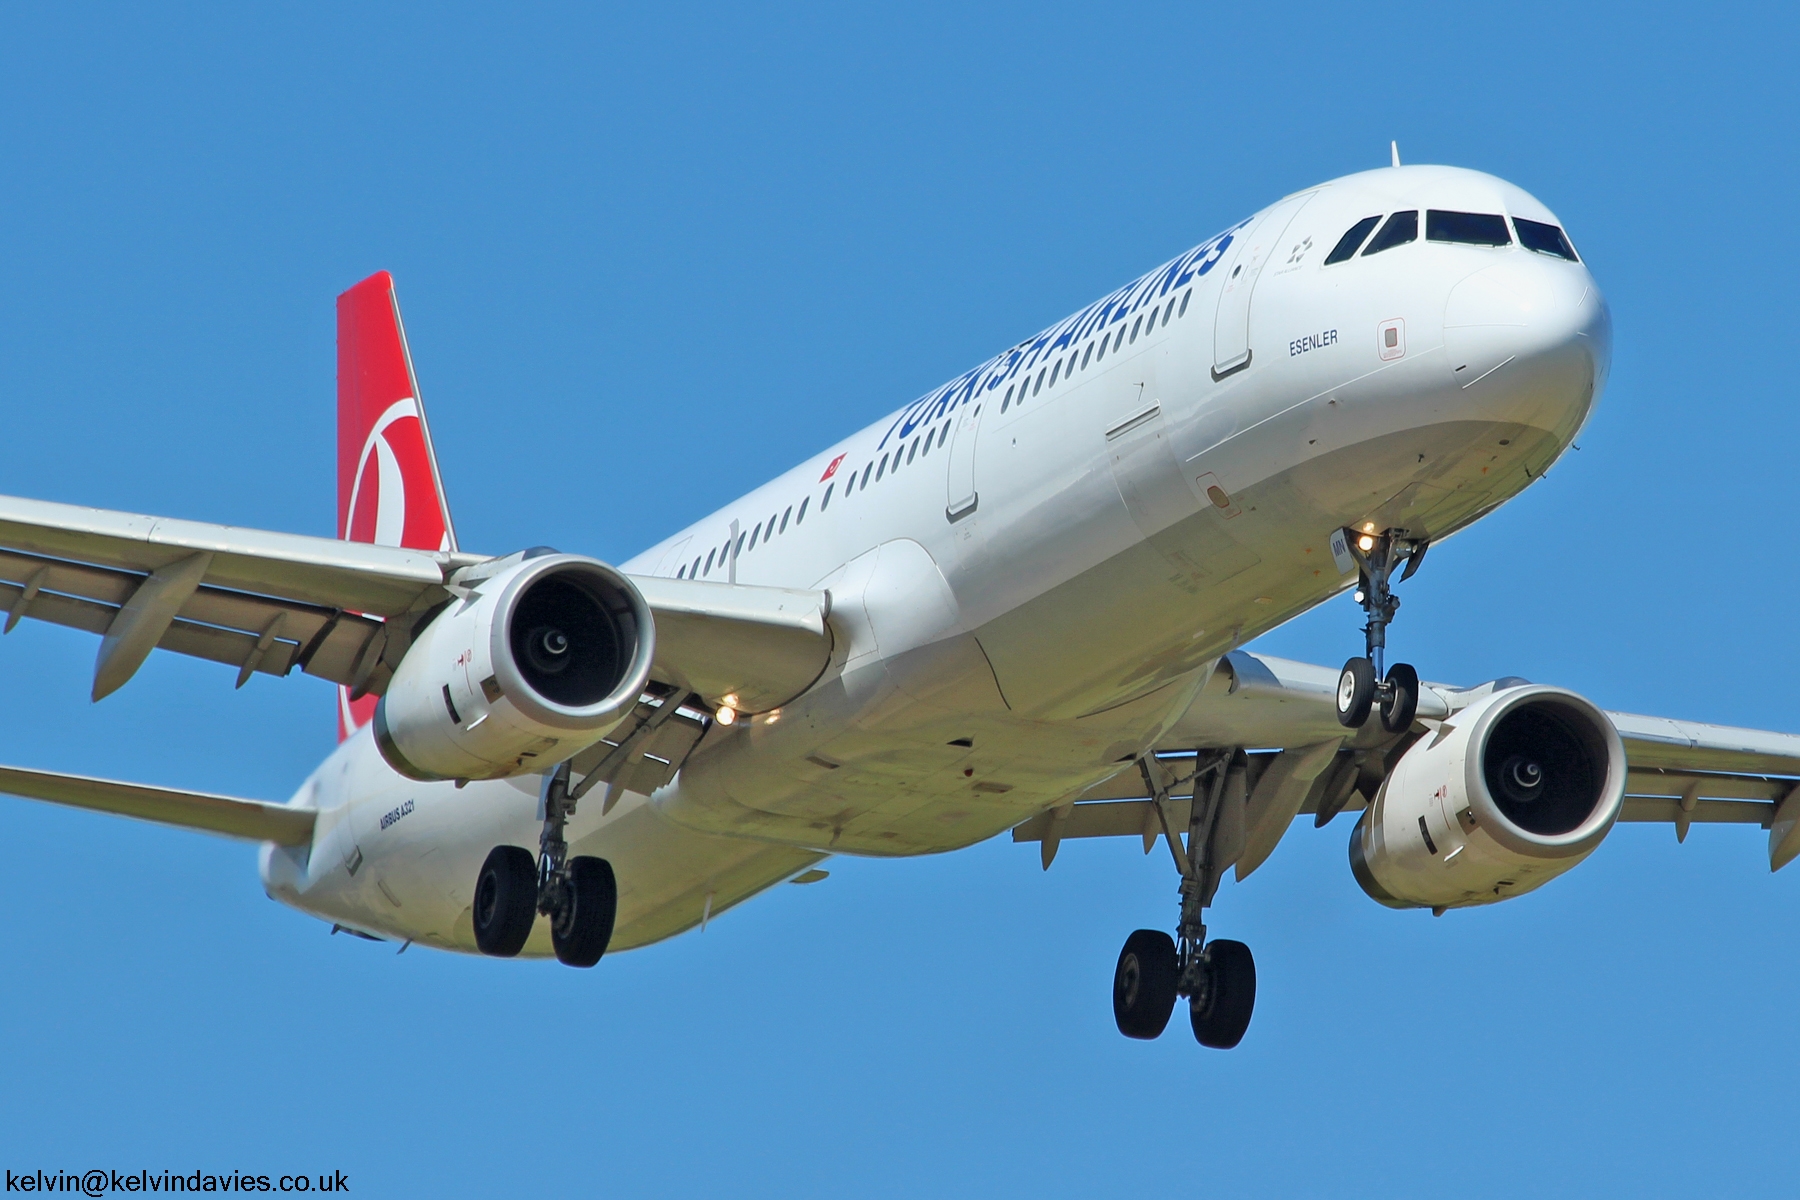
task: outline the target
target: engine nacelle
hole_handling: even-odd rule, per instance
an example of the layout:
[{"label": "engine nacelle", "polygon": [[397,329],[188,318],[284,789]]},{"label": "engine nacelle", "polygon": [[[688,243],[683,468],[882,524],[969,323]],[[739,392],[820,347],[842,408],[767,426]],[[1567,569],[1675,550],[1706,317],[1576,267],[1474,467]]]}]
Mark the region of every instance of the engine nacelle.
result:
[{"label": "engine nacelle", "polygon": [[1560,688],[1527,684],[1503,689],[1454,714],[1439,731],[1413,745],[1393,768],[1352,833],[1349,852],[1353,873],[1366,894],[1388,907],[1459,907],[1496,902],[1534,889],[1582,861],[1607,835],[1621,812],[1628,768],[1621,739],[1609,718],[1584,697]]},{"label": "engine nacelle", "polygon": [[646,683],[654,650],[654,620],[646,602],[630,580],[600,561],[551,552],[519,561],[471,584],[468,598],[454,600],[431,620],[408,649],[375,711],[374,732],[382,756],[398,773],[420,780],[491,778],[532,773],[562,761],[609,733],[632,711]]}]

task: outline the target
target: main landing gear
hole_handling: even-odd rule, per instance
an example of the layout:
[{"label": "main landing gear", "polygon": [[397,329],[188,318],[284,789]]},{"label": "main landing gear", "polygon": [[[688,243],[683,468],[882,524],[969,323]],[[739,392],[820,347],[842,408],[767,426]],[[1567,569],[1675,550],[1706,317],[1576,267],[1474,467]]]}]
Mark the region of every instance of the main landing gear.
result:
[{"label": "main landing gear", "polygon": [[1243,785],[1245,762],[1242,750],[1203,752],[1196,757],[1193,795],[1185,845],[1170,819],[1172,811],[1167,789],[1174,784],[1164,763],[1150,755],[1138,761],[1181,879],[1181,916],[1176,938],[1160,930],[1137,930],[1127,939],[1116,966],[1113,990],[1114,1016],[1120,1032],[1131,1038],[1154,1039],[1164,1031],[1179,995],[1188,998],[1192,1033],[1201,1045],[1225,1050],[1237,1046],[1246,1032],[1254,1007],[1256,985],[1254,959],[1245,943],[1223,939],[1207,942],[1203,910],[1211,903],[1224,869],[1217,843],[1220,814],[1228,785]]},{"label": "main landing gear", "polygon": [[499,846],[490,852],[478,876],[473,906],[474,931],[478,947],[485,955],[515,957],[523,948],[539,913],[550,918],[553,948],[558,959],[569,966],[592,967],[601,959],[611,939],[617,910],[617,885],[612,867],[606,860],[588,855],[570,859],[564,834],[568,818],[575,814],[576,800],[569,795],[569,769],[566,763],[545,778],[542,793],[544,823],[536,862],[528,851],[518,846]]},{"label": "main landing gear", "polygon": [[1350,729],[1363,727],[1374,708],[1378,707],[1382,728],[1395,735],[1409,729],[1417,712],[1420,685],[1416,670],[1407,663],[1396,663],[1383,674],[1387,628],[1401,603],[1391,590],[1390,577],[1395,567],[1406,564],[1398,582],[1411,578],[1422,562],[1428,546],[1427,540],[1411,538],[1402,530],[1388,530],[1377,534],[1346,529],[1341,532],[1360,571],[1356,600],[1365,611],[1366,656],[1348,659],[1341,673],[1336,698],[1339,722]]}]

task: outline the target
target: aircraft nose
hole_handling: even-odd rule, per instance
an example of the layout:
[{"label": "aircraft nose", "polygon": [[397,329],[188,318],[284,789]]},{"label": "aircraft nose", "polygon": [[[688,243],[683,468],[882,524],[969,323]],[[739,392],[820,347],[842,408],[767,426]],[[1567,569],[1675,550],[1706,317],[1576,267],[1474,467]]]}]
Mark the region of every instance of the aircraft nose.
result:
[{"label": "aircraft nose", "polygon": [[1602,388],[1610,366],[1611,322],[1606,303],[1583,265],[1534,254],[1516,253],[1463,279],[1450,291],[1445,310],[1445,343],[1452,377],[1464,395],[1490,417],[1552,431],[1565,440],[1574,437]]}]

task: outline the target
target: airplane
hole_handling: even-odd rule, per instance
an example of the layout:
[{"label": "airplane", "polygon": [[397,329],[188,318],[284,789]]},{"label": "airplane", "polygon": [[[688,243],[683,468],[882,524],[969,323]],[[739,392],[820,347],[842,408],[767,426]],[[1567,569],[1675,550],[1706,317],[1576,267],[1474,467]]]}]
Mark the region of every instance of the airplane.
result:
[{"label": "airplane", "polygon": [[[905,856],[954,851],[1002,834],[1036,847],[1047,870],[1066,839],[1120,836],[1167,848],[1181,894],[1172,927],[1132,931],[1114,967],[1113,1016],[1126,1037],[1159,1037],[1183,998],[1199,1044],[1228,1049],[1245,1037],[1257,995],[1254,956],[1243,942],[1208,936],[1208,912],[1225,872],[1250,877],[1296,821],[1352,815],[1348,869],[1376,903],[1443,912],[1527,894],[1583,862],[1619,821],[1750,823],[1768,829],[1771,870],[1800,855],[1800,737],[1606,711],[1569,689],[1507,677],[1464,687],[1429,681],[1386,654],[1401,585],[1439,544],[1540,480],[1573,443],[1606,385],[1612,318],[1598,286],[1555,213],[1521,188],[1473,169],[1392,164],[1293,193],[998,354],[619,565],[538,545],[493,556],[460,547],[389,274],[375,273],[338,297],[338,539],[333,540],[0,497],[0,601],[8,633],[25,617],[99,633],[92,698],[118,690],[157,648],[225,664],[237,676],[307,674],[336,684],[340,743],[284,804],[19,768],[0,768],[0,791],[259,842],[265,892],[345,933],[472,954],[554,958],[575,967],[677,935],[776,885],[820,880],[832,855]],[[1366,620],[1341,671],[1245,651],[1254,638],[1350,589]]]}]

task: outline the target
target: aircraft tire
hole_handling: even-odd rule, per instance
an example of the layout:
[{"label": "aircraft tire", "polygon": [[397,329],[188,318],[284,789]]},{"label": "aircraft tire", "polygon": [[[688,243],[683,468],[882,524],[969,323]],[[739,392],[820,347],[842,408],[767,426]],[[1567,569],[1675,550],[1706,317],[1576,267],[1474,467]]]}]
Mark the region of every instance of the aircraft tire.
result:
[{"label": "aircraft tire", "polygon": [[1190,1002],[1190,1019],[1195,1038],[1202,1046],[1229,1050],[1240,1043],[1251,1020],[1255,1001],[1256,981],[1254,961],[1250,949],[1243,942],[1221,939],[1208,944],[1204,953],[1210,981],[1204,1005],[1197,998]]},{"label": "aircraft tire", "polygon": [[562,905],[552,922],[552,940],[557,958],[566,965],[587,968],[596,965],[607,949],[613,931],[617,909],[617,886],[615,872],[608,861],[593,856],[579,856],[569,861],[569,885]]},{"label": "aircraft tire", "polygon": [[1373,665],[1367,657],[1354,657],[1347,661],[1340,676],[1336,697],[1337,714],[1341,725],[1350,728],[1361,728],[1369,717],[1375,694],[1375,679]]},{"label": "aircraft tire", "polygon": [[1420,689],[1419,679],[1415,668],[1405,663],[1396,663],[1389,667],[1386,678],[1389,685],[1380,706],[1380,718],[1382,726],[1388,733],[1401,733],[1410,729],[1417,711]]},{"label": "aircraft tire", "polygon": [[535,860],[528,850],[514,846],[497,846],[490,852],[478,876],[472,909],[475,938],[481,953],[498,957],[513,957],[519,954],[530,934],[536,914],[537,894],[537,869]]},{"label": "aircraft tire", "polygon": [[1113,1004],[1116,1023],[1120,1032],[1128,1037],[1143,1040],[1155,1039],[1163,1032],[1172,1013],[1177,994],[1179,967],[1175,945],[1169,934],[1155,930],[1137,930],[1128,937],[1119,957],[1113,987]]}]

